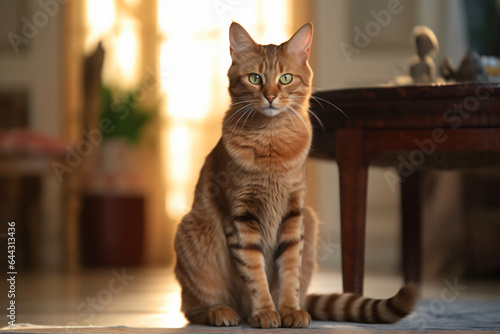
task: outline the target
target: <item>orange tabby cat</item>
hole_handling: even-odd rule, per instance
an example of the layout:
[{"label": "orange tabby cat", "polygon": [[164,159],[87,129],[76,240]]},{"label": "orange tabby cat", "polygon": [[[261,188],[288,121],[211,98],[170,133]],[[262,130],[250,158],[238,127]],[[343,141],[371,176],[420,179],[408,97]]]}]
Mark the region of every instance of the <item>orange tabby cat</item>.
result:
[{"label": "orange tabby cat", "polygon": [[312,318],[318,319],[380,323],[397,321],[412,311],[416,297],[416,290],[406,286],[395,296],[386,300],[369,299],[355,294],[305,295],[314,267],[316,239],[318,220],[309,208],[303,208],[306,188],[306,161],[311,143],[311,125],[308,112],[308,103],[311,92],[312,72],[308,64],[309,53],[312,40],[312,24],[307,24],[298,30],[290,40],[280,45],[258,45],[237,22],[230,25],[230,48],[232,63],[228,73],[230,94],[232,103],[224,118],[221,139],[206,159],[197,184],[192,210],[181,220],[175,239],[176,261],[175,274],[182,287],[182,310],[189,321],[194,323],[221,326],[238,325],[243,318],[253,327],[308,327]]}]

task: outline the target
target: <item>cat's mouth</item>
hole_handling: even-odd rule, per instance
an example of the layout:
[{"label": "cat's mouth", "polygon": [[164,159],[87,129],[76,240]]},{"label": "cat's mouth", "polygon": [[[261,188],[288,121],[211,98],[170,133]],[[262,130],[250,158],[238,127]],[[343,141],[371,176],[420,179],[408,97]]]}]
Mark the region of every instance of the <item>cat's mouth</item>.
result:
[{"label": "cat's mouth", "polygon": [[282,111],[281,108],[279,109],[272,106],[268,106],[270,107],[262,108],[261,107],[260,112],[265,115],[271,117],[273,117],[277,115]]}]

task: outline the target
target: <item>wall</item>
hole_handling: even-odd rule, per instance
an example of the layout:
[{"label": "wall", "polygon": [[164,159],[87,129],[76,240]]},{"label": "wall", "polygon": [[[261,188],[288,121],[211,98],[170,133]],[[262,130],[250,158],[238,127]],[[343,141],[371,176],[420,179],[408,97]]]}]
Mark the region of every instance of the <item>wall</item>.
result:
[{"label": "wall", "polygon": [[[15,19],[21,22],[22,16],[26,17],[29,22],[38,24],[37,30],[28,39],[26,50],[15,53],[13,48],[0,52],[0,90],[25,89],[29,92],[29,125],[31,129],[51,135],[57,136],[62,134],[61,88],[60,55],[61,15],[53,9],[53,16],[47,15],[43,8],[35,1],[26,1],[26,12]],[[62,262],[62,246],[60,242],[62,221],[60,201],[61,195],[60,185],[51,173],[43,178],[43,188],[41,196],[41,209],[39,221],[41,231],[40,240],[41,251],[36,260],[42,268],[52,268],[60,266]],[[0,15],[10,15],[7,13],[1,13]],[[33,17],[39,21],[33,22]]]}]

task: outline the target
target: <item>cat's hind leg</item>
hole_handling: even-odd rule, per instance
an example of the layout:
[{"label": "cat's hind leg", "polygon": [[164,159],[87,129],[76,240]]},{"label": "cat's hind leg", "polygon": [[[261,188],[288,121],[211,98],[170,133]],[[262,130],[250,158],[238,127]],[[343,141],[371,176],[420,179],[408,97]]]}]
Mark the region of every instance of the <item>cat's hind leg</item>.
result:
[{"label": "cat's hind leg", "polygon": [[240,322],[240,317],[236,311],[232,308],[224,305],[208,306],[200,306],[200,302],[189,293],[182,292],[182,308],[186,317],[191,323],[214,326],[237,326]]},{"label": "cat's hind leg", "polygon": [[236,311],[228,306],[221,305],[217,306],[210,307],[208,311],[210,325],[221,326],[237,326],[240,322],[240,318]]},{"label": "cat's hind leg", "polygon": [[178,228],[174,244],[176,255],[175,275],[182,289],[182,300],[181,309],[185,316],[191,323],[218,326],[232,326],[240,324],[240,317],[234,308],[236,305],[226,282],[230,281],[229,263],[230,259],[225,242],[225,237],[220,224],[214,224],[212,220],[205,219],[199,215],[191,213],[184,217]]}]

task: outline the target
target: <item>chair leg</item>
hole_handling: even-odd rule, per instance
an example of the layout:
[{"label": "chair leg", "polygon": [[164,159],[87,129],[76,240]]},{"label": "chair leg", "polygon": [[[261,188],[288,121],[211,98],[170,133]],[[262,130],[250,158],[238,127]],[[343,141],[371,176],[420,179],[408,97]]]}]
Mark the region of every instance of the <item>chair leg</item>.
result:
[{"label": "chair leg", "polygon": [[401,188],[402,237],[402,265],[405,283],[420,283],[421,279],[421,213],[420,184],[421,176],[420,172],[416,171],[411,175],[402,179]]},{"label": "chair leg", "polygon": [[363,158],[363,133],[361,129],[344,129],[337,131],[336,138],[336,159],[339,166],[341,213],[341,231],[343,288],[344,292],[350,292],[362,294],[363,290],[364,261],[365,239],[365,225],[367,174],[368,163]]}]

